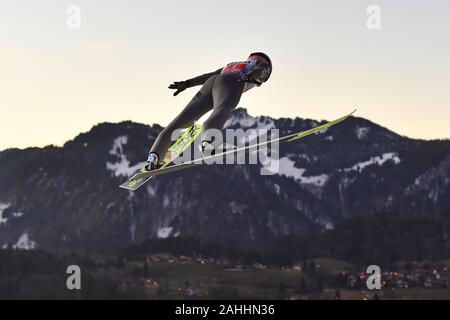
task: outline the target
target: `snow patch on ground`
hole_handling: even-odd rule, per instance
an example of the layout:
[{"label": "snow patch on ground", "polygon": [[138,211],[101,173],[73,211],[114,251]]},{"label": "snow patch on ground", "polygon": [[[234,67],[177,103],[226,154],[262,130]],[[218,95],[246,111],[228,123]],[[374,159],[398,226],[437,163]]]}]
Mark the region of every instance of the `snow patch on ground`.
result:
[{"label": "snow patch on ground", "polygon": [[269,118],[258,118],[257,123],[257,128],[260,129],[264,129],[268,130],[273,129],[275,128],[275,124],[273,120]]},{"label": "snow patch on ground", "polygon": [[305,177],[301,177],[301,179],[300,180],[302,184],[312,184],[317,186],[320,187],[324,185],[328,179],[328,176],[324,174],[321,174],[323,175]]},{"label": "snow patch on ground", "polygon": [[164,194],[163,199],[163,206],[164,208],[168,208],[171,202],[170,203],[170,199],[168,195],[166,194]]},{"label": "snow patch on ground", "polygon": [[120,136],[114,140],[113,145],[109,153],[109,154],[119,156],[123,154],[123,145],[127,144],[128,140],[128,137],[126,136]]},{"label": "snow patch on ground", "polygon": [[127,160],[125,156],[124,155],[120,162],[114,163],[115,164],[109,163],[107,163],[107,169],[111,170],[117,178],[119,176],[124,176],[128,177],[132,175],[139,170],[143,168],[146,164],[146,162],[141,162],[133,166],[130,166],[130,162]]},{"label": "snow patch on ground", "polygon": [[332,223],[328,222],[324,224],[324,226],[326,230],[332,230],[334,229],[334,225]]},{"label": "snow patch on ground", "polygon": [[358,127],[355,129],[356,133],[358,139],[361,140],[367,137],[368,134],[370,130],[370,128],[366,127]]},{"label": "snow patch on ground", "polygon": [[130,191],[128,191],[127,199],[130,200],[134,199],[135,197],[135,196],[134,192]]},{"label": "snow patch on ground", "polygon": [[325,128],[315,133],[316,134],[323,134],[327,132],[329,128]]},{"label": "snow patch on ground", "polygon": [[224,128],[226,128],[238,125],[243,128],[248,128],[255,127],[258,129],[265,129],[269,130],[275,128],[275,124],[273,120],[267,117],[253,117],[247,114],[243,115],[245,116],[236,116],[231,118],[227,120],[224,126]]},{"label": "snow patch on ground", "polygon": [[439,188],[438,186],[431,189],[428,194],[428,198],[433,201],[434,204],[437,204],[438,199],[439,195]]},{"label": "snow patch on ground", "polygon": [[315,176],[304,176],[305,168],[299,168],[295,167],[295,162],[286,157],[284,157],[277,160],[271,159],[270,165],[265,168],[272,173],[285,176],[293,178],[303,184],[312,184],[320,187],[324,185],[328,179],[327,175],[323,174]]},{"label": "snow patch on ground", "polygon": [[224,126],[224,128],[225,128],[238,125],[238,124],[242,127],[251,127],[255,125],[256,123],[256,118],[246,114],[245,116],[239,117],[232,117],[227,120]]},{"label": "snow patch on ground", "polygon": [[36,242],[31,240],[29,237],[30,236],[26,233],[25,233],[21,235],[17,242],[17,243],[12,246],[14,250],[15,249],[32,250],[36,248]]},{"label": "snow patch on ground", "polygon": [[342,187],[345,189],[349,187],[350,185],[356,181],[356,177],[350,178],[346,176],[344,176],[341,180],[339,184],[339,187],[343,186]]},{"label": "snow patch on ground", "polygon": [[147,194],[151,197],[155,196],[156,194],[156,190],[154,186],[150,184],[148,184],[147,187]]},{"label": "snow patch on ground", "polygon": [[236,202],[237,201],[231,201],[229,205],[231,212],[234,213],[242,214],[244,212],[245,208],[245,206]]},{"label": "snow patch on ground", "polygon": [[128,141],[128,136],[120,136],[114,140],[113,145],[109,153],[110,154],[118,157],[118,161],[114,163],[108,162],[106,164],[107,169],[111,171],[115,177],[123,176],[128,177],[135,173],[137,171],[141,169],[147,162],[142,162],[137,164],[133,166],[130,166],[130,163],[123,152],[123,147]]},{"label": "snow patch on ground", "polygon": [[304,154],[299,154],[293,155],[291,156],[296,156],[301,159],[303,159],[308,162],[311,162],[311,157],[310,159],[309,155],[302,153]]},{"label": "snow patch on ground", "polygon": [[316,223],[320,224],[325,230],[333,230],[334,228],[334,224],[327,220],[320,218],[318,219],[316,219]]},{"label": "snow patch on ground", "polygon": [[281,189],[279,185],[275,183],[274,185],[274,189],[275,189],[277,195],[280,195]]},{"label": "snow patch on ground", "polygon": [[157,237],[163,239],[164,239],[168,238],[170,234],[173,229],[172,227],[162,227],[164,228],[159,228],[157,232]]},{"label": "snow patch on ground", "polygon": [[368,160],[363,162],[360,162],[356,164],[349,168],[344,169],[345,172],[354,171],[360,172],[365,168],[372,165],[377,164],[381,166],[386,162],[390,160],[394,162],[395,164],[399,164],[401,161],[397,154],[393,152],[388,152],[390,153],[385,153],[380,156],[372,157]]},{"label": "snow patch on ground", "polygon": [[414,184],[417,186],[419,186],[421,184],[421,180],[424,178],[421,176],[419,178],[418,176],[415,180]]},{"label": "snow patch on ground", "polygon": [[0,203],[0,225],[1,225],[7,222],[8,219],[3,217],[3,211],[9,207],[10,207],[10,204]]}]

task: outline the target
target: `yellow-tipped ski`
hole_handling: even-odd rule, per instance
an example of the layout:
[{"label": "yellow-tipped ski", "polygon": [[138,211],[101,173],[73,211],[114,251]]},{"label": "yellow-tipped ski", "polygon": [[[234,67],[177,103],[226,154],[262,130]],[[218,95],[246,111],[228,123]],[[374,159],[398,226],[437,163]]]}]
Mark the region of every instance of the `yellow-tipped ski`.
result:
[{"label": "yellow-tipped ski", "polygon": [[[290,134],[286,136],[274,139],[269,141],[265,141],[248,146],[242,147],[216,154],[169,166],[166,165],[158,169],[138,173],[128,182],[132,184],[122,184],[120,187],[131,190],[135,190],[142,185],[152,177],[168,173],[195,167],[221,157],[242,152],[246,152],[255,149],[267,147],[270,144],[278,142],[285,142],[294,141],[315,133],[317,133],[343,121],[356,112],[356,108],[354,111],[347,115],[330,122],[305,131]],[[201,131],[201,126],[196,128],[194,127],[186,132],[187,140],[183,139],[179,140],[179,145],[174,143],[174,149],[182,149],[177,152],[177,154],[190,144]]]},{"label": "yellow-tipped ski", "polygon": [[[195,140],[199,136],[202,131],[202,125],[198,124],[195,124],[190,127],[186,129],[176,142],[169,148],[167,153],[164,158],[161,167],[162,168],[166,167],[169,164],[177,157],[187,149]],[[119,187],[133,191],[137,190],[140,187],[152,177],[142,177],[143,174],[147,174],[153,170],[149,170],[144,166],[139,172],[134,175],[128,180],[120,185]]]},{"label": "yellow-tipped ski", "polygon": [[347,115],[330,122],[327,123],[299,133],[298,135],[288,140],[287,142],[295,141],[311,134],[319,132],[332,126],[338,123],[343,121],[349,117],[358,110],[356,109]]}]

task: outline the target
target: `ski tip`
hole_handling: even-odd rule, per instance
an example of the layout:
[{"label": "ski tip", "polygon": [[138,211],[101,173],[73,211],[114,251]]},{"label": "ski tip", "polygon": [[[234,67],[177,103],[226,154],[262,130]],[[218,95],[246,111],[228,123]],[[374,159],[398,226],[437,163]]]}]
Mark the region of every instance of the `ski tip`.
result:
[{"label": "ski tip", "polygon": [[120,188],[125,189],[131,191],[135,191],[138,189],[136,188],[131,187],[128,185],[128,181],[127,183],[124,183],[118,186]]},{"label": "ski tip", "polygon": [[119,185],[118,187],[124,189],[134,191],[134,189],[128,187],[123,185]]}]

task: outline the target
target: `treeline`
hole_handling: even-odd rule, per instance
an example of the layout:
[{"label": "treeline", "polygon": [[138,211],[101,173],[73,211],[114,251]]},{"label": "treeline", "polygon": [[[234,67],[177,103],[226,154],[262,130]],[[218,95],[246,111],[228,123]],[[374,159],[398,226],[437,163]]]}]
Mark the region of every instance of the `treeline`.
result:
[{"label": "treeline", "polygon": [[146,253],[167,252],[180,255],[211,257],[216,258],[225,257],[231,260],[246,262],[259,262],[286,266],[298,261],[312,259],[316,257],[328,257],[348,261],[358,265],[367,265],[367,263],[384,264],[389,264],[401,261],[439,260],[450,257],[450,215],[429,216],[425,215],[406,216],[390,213],[373,216],[348,219],[336,226],[334,230],[310,237],[290,236],[276,239],[271,245],[255,250],[247,250],[236,247],[227,247],[216,243],[206,242],[199,239],[182,237],[166,239],[152,239],[141,245],[125,250],[123,254],[127,256]]},{"label": "treeline", "polygon": [[[111,281],[104,277],[97,277],[95,263],[87,257],[83,257],[73,254],[65,255],[55,254],[39,251],[30,251],[6,249],[8,250],[0,250],[0,299],[119,299],[124,298],[118,289],[118,283]],[[68,266],[74,264],[80,266],[81,270],[81,290],[68,290],[66,283],[67,277],[69,276],[66,272]]]},{"label": "treeline", "polygon": [[220,258],[224,257],[233,260],[253,262],[257,261],[262,258],[260,252],[244,250],[238,248],[224,245],[191,237],[181,237],[162,239],[150,239],[141,244],[127,248],[121,251],[119,255],[124,258],[136,256],[142,254],[165,252],[171,253],[175,255],[183,255],[196,258],[201,257],[216,258]]},{"label": "treeline", "polygon": [[337,226],[335,230],[313,239],[307,249],[309,255],[315,254],[333,257],[357,263],[365,264],[369,263],[386,264],[401,261],[419,261],[428,260],[435,261],[450,257],[450,214],[442,215],[430,215],[404,216],[391,213],[367,217],[360,217],[351,219]]}]

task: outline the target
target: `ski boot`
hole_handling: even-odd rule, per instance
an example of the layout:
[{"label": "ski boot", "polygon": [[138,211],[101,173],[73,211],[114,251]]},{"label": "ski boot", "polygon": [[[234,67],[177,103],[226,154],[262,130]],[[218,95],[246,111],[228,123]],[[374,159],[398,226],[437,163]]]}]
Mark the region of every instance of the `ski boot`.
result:
[{"label": "ski boot", "polygon": [[145,167],[148,171],[157,169],[160,167],[159,162],[159,158],[157,154],[153,152],[150,152],[147,159],[147,163],[146,167]]},{"label": "ski boot", "polygon": [[204,157],[206,156],[210,156],[215,154],[215,149],[211,142],[206,140],[204,140],[201,142],[200,149]]}]

